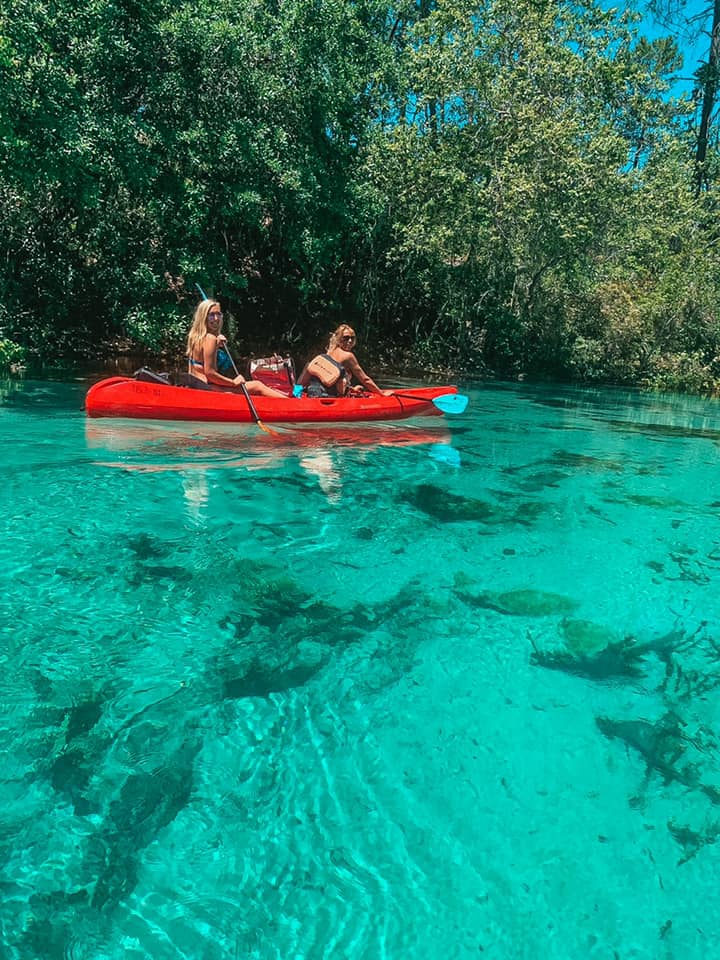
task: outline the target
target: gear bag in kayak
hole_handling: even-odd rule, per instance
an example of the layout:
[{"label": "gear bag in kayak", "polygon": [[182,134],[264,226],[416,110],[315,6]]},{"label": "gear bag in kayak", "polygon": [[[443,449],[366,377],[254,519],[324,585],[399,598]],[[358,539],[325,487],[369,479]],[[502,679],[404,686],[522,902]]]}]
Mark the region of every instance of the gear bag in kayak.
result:
[{"label": "gear bag in kayak", "polygon": [[290,357],[280,358],[276,357],[251,359],[248,366],[249,379],[258,381],[268,386],[282,391],[291,396],[295,382],[294,364]]}]

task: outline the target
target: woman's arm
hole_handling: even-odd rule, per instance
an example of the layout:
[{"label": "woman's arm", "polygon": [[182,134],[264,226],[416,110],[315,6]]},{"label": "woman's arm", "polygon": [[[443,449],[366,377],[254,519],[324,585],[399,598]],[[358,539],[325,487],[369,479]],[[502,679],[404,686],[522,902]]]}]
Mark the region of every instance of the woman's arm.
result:
[{"label": "woman's arm", "polygon": [[241,383],[245,382],[245,378],[239,375],[234,378],[229,378],[218,372],[217,367],[217,351],[219,343],[219,338],[212,334],[206,334],[203,344],[203,354],[204,372],[209,383],[224,386],[236,386]]},{"label": "woman's arm", "polygon": [[368,374],[361,367],[353,353],[343,351],[343,360],[338,359],[349,371],[352,375],[364,388],[372,393],[382,394],[386,395],[392,391],[383,391]]}]

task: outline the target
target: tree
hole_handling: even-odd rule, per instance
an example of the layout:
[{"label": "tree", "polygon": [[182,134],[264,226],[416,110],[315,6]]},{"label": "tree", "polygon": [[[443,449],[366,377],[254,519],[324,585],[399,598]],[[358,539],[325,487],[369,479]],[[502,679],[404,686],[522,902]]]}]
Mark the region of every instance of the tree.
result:
[{"label": "tree", "polygon": [[695,188],[698,193],[709,187],[712,179],[708,164],[708,151],[713,141],[713,128],[717,118],[718,81],[720,77],[720,0],[712,0],[699,12],[687,19],[685,12],[688,0],[649,0],[649,9],[661,25],[674,32],[685,41],[695,40],[700,34],[706,34],[709,42],[707,58],[694,73],[695,84],[694,99],[700,104],[699,117],[695,142]]},{"label": "tree", "polygon": [[352,172],[371,120],[370,90],[383,73],[386,38],[373,32],[387,20],[387,8],[342,0],[285,0],[280,4],[223,0],[176,4],[163,0],[92,0],[76,15],[71,0],[58,0],[50,7],[31,0],[8,0],[0,24],[0,90],[5,94],[2,118],[0,236],[8,256],[0,271],[1,302],[14,305],[6,320],[10,334],[26,341],[31,321],[35,339],[61,350],[75,341],[124,331],[152,347],[179,340],[197,280],[233,305],[242,304],[247,318],[270,323],[272,336],[287,330],[301,313],[340,311],[343,306],[335,294],[353,236],[357,202]]},{"label": "tree", "polygon": [[[566,328],[568,305],[593,278],[599,254],[620,241],[642,180],[642,170],[661,138],[675,134],[676,104],[667,98],[667,72],[676,64],[677,52],[664,40],[653,44],[638,38],[632,15],[620,16],[591,2],[559,4],[509,0],[488,0],[480,5],[450,0],[416,24],[408,51],[411,101],[416,113],[377,137],[367,170],[386,206],[385,222],[393,225],[388,261],[395,290],[386,297],[392,305],[405,284],[405,303],[413,303],[413,330],[421,339],[442,341],[445,354],[480,356],[503,368],[564,370],[571,335]],[[423,109],[429,102],[438,106],[434,113]]]}]

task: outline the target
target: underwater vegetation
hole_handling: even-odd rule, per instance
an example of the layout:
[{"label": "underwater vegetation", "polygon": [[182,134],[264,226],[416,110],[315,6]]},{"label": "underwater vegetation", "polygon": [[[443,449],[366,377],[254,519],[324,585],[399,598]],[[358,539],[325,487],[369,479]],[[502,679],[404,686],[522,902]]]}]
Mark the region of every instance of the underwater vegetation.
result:
[{"label": "underwater vegetation", "polygon": [[[720,804],[720,776],[717,735],[705,718],[702,706],[709,692],[720,686],[720,644],[708,633],[705,621],[690,632],[680,623],[664,634],[642,641],[630,635],[619,639],[600,624],[565,619],[558,624],[558,636],[562,643],[556,649],[542,649],[531,635],[530,661],[535,666],[556,670],[591,681],[637,684],[639,680],[651,684],[665,709],[658,718],[596,716],[596,726],[604,738],[622,744],[627,752],[640,758],[645,768],[644,782],[646,786],[652,777],[658,777],[665,786],[677,785],[698,795],[713,809]],[[720,835],[720,822],[701,807],[695,814],[705,819],[699,826],[668,823],[669,832],[684,851],[679,863],[688,861],[704,846],[715,842]],[[637,798],[629,797],[630,806],[638,806]],[[661,669],[650,670],[651,662]]]},{"label": "underwater vegetation", "polygon": [[689,787],[696,787],[699,783],[697,765],[688,763],[681,766],[680,761],[684,759],[689,742],[683,731],[683,726],[679,717],[674,712],[667,712],[659,720],[652,722],[641,719],[617,720],[601,716],[596,718],[597,727],[606,738],[620,740],[639,755],[646,765],[646,775],[657,774],[667,783],[674,781]]},{"label": "underwater vegetation", "polygon": [[658,637],[643,641],[631,636],[619,638],[604,626],[586,620],[570,620],[566,618],[559,623],[559,634],[564,641],[561,647],[547,650],[540,648],[533,637],[529,637],[532,645],[531,662],[536,665],[599,681],[621,678],[632,679],[645,676],[647,658],[652,655],[665,664],[665,682],[674,674],[679,678],[682,674],[682,668],[673,655],[685,653],[701,642],[700,635],[706,624],[702,624],[691,634],[676,628]]},{"label": "underwater vegetation", "polygon": [[[235,629],[221,652],[208,665],[208,684],[220,678],[222,698],[263,697],[301,687],[312,681],[333,656],[341,656],[346,649],[369,640],[375,654],[373,662],[384,683],[394,682],[411,670],[417,645],[429,618],[443,616],[447,609],[444,600],[429,600],[423,582],[411,580],[388,599],[372,603],[357,602],[345,608],[318,598],[286,575],[256,576],[251,572],[245,582],[233,592],[231,611],[220,624]],[[377,681],[376,677],[368,679],[372,685]],[[242,612],[233,615],[232,608]]]},{"label": "underwater vegetation", "polygon": [[[89,946],[103,928],[98,918],[109,916],[117,905],[131,895],[138,881],[142,853],[191,801],[194,781],[193,764],[202,742],[194,731],[194,723],[186,724],[178,723],[179,736],[170,734],[168,727],[158,726],[155,731],[158,761],[153,769],[127,768],[115,787],[107,769],[108,755],[112,748],[112,737],[92,744],[88,741],[61,753],[50,768],[50,781],[62,800],[73,801],[76,815],[93,814],[93,827],[78,850],[77,858],[66,865],[66,888],[37,893],[31,898],[32,913],[17,945],[31,956],[66,957],[73,954],[73,942]],[[96,796],[90,803],[84,792],[93,777],[101,779],[103,803]],[[109,804],[103,797],[109,792]]]},{"label": "underwater vegetation", "polygon": [[682,826],[671,819],[667,825],[669,831],[673,838],[683,850],[683,854],[679,860],[678,865],[685,863],[694,857],[703,847],[716,843],[720,838],[720,821],[715,821],[700,830],[695,830],[687,826]]},{"label": "underwater vegetation", "polygon": [[530,639],[533,646],[530,663],[540,666],[599,681],[621,678],[637,678],[645,675],[643,663],[648,652],[637,646],[632,638],[624,638],[620,640],[612,640],[597,649],[583,649],[578,640],[581,635],[593,645],[603,634],[602,628],[585,621],[576,621],[569,623],[565,621],[566,630],[571,630],[570,636],[575,638],[567,649],[546,651],[539,648],[531,635]]},{"label": "underwater vegetation", "polygon": [[[551,508],[547,503],[525,500],[510,506],[502,506],[497,503],[454,494],[442,487],[427,482],[401,492],[398,498],[399,503],[408,504],[417,511],[441,523],[476,523],[488,527],[517,524],[530,526]],[[511,498],[505,493],[500,493],[508,503]]]},{"label": "underwater vegetation", "polygon": [[[368,643],[368,675],[363,689],[370,692],[396,682],[411,671],[427,619],[447,613],[442,602],[429,601],[421,581],[410,581],[383,602],[353,604],[346,608],[316,598],[290,577],[267,564],[243,563],[244,578],[225,597],[229,606],[219,624],[226,640],[207,654],[204,668],[191,683],[120,713],[110,684],[87,690],[71,706],[43,707],[37,723],[54,722],[54,743],[37,745],[40,757],[49,749],[50,757],[38,764],[33,776],[45,779],[61,804],[68,804],[76,816],[87,818],[87,833],[74,858],[66,866],[66,885],[33,897],[33,915],[14,944],[32,956],[66,957],[72,953],[73,938],[91,931],[96,939],[115,908],[132,895],[138,883],[144,852],[193,800],[196,757],[203,744],[199,729],[202,717],[240,699],[286,695],[314,681],[331,658],[358,644]],[[52,680],[40,672],[33,675],[33,684],[49,702],[54,694]],[[152,557],[155,548],[144,540],[142,550]]]},{"label": "underwater vegetation", "polygon": [[[660,776],[665,784],[676,783],[704,794],[715,805],[720,804],[720,788],[704,779],[704,774],[708,773],[708,746],[714,752],[716,742],[711,730],[700,731],[705,735],[700,737],[690,733],[689,722],[670,709],[654,723],[643,719],[617,720],[602,716],[596,718],[597,725],[602,734],[609,739],[618,739],[641,757],[646,766],[646,779],[655,774]],[[715,764],[711,769],[715,773]]]}]

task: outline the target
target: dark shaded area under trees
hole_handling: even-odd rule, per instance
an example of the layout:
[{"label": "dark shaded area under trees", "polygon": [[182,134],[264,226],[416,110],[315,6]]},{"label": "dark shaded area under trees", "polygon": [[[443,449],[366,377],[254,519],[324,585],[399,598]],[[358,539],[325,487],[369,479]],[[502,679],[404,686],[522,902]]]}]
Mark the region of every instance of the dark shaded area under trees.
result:
[{"label": "dark shaded area under trees", "polygon": [[0,14],[0,363],[109,356],[120,339],[179,363],[199,284],[221,300],[232,317],[229,333],[242,352],[286,349],[302,362],[342,320],[357,325],[365,357],[401,370],[422,367],[466,374],[531,375],[707,392],[720,389],[720,260],[717,219],[716,38],[697,76],[696,100],[673,100],[668,89],[683,65],[674,41],[643,39],[637,15],[588,2],[424,0],[393,7],[377,0],[234,1],[90,0],[79,9],[67,0],[7,0]]}]

